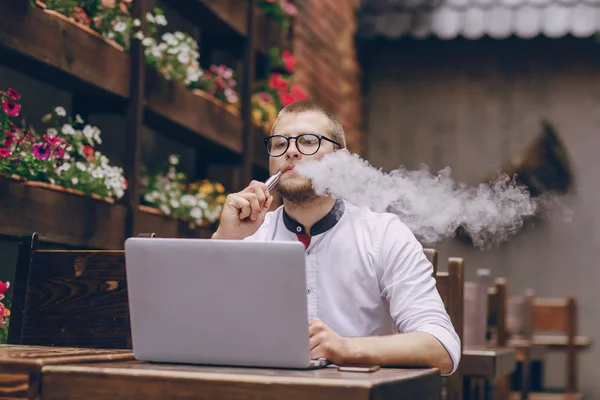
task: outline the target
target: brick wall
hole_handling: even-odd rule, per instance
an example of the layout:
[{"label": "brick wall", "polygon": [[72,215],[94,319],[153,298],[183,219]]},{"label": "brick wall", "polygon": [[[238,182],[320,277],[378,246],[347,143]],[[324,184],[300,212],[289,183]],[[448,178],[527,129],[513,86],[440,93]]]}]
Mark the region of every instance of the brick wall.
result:
[{"label": "brick wall", "polygon": [[361,94],[360,89],[360,70],[357,62],[354,38],[356,23],[355,13],[360,0],[295,0],[298,11],[294,27],[294,52],[297,58],[297,66],[296,75],[299,83],[304,86],[312,98],[335,113],[344,126],[348,147],[351,152],[361,153],[363,146]]}]

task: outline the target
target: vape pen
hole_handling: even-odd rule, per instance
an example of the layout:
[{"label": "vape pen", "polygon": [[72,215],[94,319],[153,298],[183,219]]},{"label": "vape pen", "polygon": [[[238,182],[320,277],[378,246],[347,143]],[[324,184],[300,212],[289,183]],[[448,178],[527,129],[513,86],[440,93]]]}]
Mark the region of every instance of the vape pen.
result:
[{"label": "vape pen", "polygon": [[270,191],[275,187],[282,172],[280,171],[276,174],[271,176],[265,183],[269,191]]}]

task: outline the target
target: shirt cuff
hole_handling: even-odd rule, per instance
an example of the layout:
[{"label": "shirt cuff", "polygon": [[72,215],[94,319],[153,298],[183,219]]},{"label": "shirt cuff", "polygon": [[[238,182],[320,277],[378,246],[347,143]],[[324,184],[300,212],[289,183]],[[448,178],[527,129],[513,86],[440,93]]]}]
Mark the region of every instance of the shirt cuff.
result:
[{"label": "shirt cuff", "polygon": [[452,359],[453,364],[452,371],[448,374],[440,374],[443,376],[448,376],[454,373],[458,367],[461,357],[461,349],[460,340],[456,334],[439,325],[433,324],[427,324],[419,327],[416,331],[429,333],[437,339],[444,347]]}]

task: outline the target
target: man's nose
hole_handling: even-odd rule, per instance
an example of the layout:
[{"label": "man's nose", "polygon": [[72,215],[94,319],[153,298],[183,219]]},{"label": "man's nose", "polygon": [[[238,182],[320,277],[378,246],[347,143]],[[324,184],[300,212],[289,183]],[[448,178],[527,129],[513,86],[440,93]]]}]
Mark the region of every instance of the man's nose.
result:
[{"label": "man's nose", "polygon": [[297,145],[297,143],[294,139],[290,144],[290,145],[286,153],[286,159],[297,159],[301,158],[301,154],[298,150]]}]

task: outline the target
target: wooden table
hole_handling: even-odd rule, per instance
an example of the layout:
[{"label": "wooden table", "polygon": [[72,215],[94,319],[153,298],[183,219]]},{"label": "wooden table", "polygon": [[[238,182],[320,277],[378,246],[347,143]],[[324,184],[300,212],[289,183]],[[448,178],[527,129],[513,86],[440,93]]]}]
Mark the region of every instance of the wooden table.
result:
[{"label": "wooden table", "polygon": [[43,367],[51,365],[90,363],[103,361],[120,360],[133,360],[133,354],[131,350],[107,350],[60,347],[7,345],[0,345],[0,398],[23,399],[38,399],[40,395],[41,372]]},{"label": "wooden table", "polygon": [[100,363],[89,365],[48,366],[43,368],[43,400],[90,399],[132,400],[171,399],[248,399],[252,398],[293,400],[301,399],[440,399],[441,377],[438,369],[382,369],[374,373],[341,372],[334,368],[303,371],[250,368],[235,368],[149,363],[137,361],[111,363]]}]

